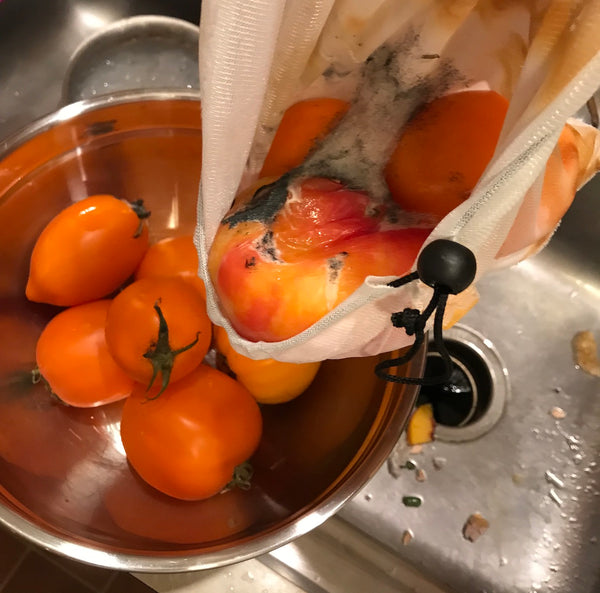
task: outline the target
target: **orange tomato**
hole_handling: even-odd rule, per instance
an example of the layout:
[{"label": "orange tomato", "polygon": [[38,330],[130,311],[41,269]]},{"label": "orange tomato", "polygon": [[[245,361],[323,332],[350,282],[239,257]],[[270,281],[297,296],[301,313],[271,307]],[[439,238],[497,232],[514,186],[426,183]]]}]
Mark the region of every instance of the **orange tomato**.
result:
[{"label": "orange tomato", "polygon": [[61,306],[71,306],[105,297],[122,285],[138,266],[148,246],[148,231],[145,219],[150,214],[142,210],[141,203],[133,205],[109,195],[95,195],[87,198],[69,206],[52,219],[39,236],[32,252],[26,295],[29,300]]},{"label": "orange tomato", "polygon": [[227,365],[234,374],[239,382],[244,385],[259,403],[268,404],[282,403],[292,400],[304,392],[312,382],[320,368],[321,362],[297,364],[277,361],[273,359],[253,360],[235,351],[230,343],[225,329],[215,325],[215,337],[217,350],[226,358]]},{"label": "orange tomato", "polygon": [[161,277],[136,280],[114,298],[108,311],[106,326],[106,338],[109,350],[118,364],[133,378],[148,387],[160,375],[163,388],[171,381],[176,381],[196,368],[202,361],[210,346],[211,338],[211,323],[206,312],[204,301],[197,289],[185,280],[178,277]]},{"label": "orange tomato", "polygon": [[316,143],[328,133],[349,108],[349,103],[338,99],[330,98],[314,98],[298,102],[287,109],[278,127],[260,174],[260,177],[280,176],[302,163]]},{"label": "orange tomato", "polygon": [[110,300],[101,300],[68,308],[57,314],[45,327],[38,340],[36,350],[36,358],[38,369],[54,394],[67,404],[78,407],[93,407],[117,401],[130,395],[134,382],[115,362],[108,349],[105,337],[105,327]]},{"label": "orange tomato", "polygon": [[193,283],[206,299],[205,287],[203,281],[198,275],[198,254],[191,235],[175,237],[169,237],[152,244],[148,249],[135,273],[135,279],[150,278],[164,276],[180,276]]},{"label": "orange tomato", "polygon": [[508,100],[493,91],[465,91],[440,97],[428,104],[407,124],[385,169],[385,177],[394,201],[406,210],[433,214],[441,219],[468,198],[493,155],[508,107]]},{"label": "orange tomato", "polygon": [[262,431],[262,418],[256,401],[242,385],[223,373],[204,364],[182,379],[170,385],[160,396],[149,400],[145,387],[136,388],[124,405],[121,426],[121,437],[129,462],[146,482],[167,495],[184,500],[201,500],[217,494],[233,479],[235,467],[249,459],[258,446]]}]

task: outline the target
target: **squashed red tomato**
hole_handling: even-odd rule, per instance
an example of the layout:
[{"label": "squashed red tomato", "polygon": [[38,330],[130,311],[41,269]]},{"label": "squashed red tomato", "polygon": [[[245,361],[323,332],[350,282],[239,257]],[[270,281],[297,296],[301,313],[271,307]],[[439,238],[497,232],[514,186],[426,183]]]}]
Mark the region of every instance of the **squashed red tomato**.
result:
[{"label": "squashed red tomato", "polygon": [[71,306],[103,298],[115,291],[132,275],[142,258],[148,246],[148,229],[145,220],[150,214],[143,209],[141,201],[133,204],[110,195],[95,195],[77,202],[63,210],[49,222],[38,238],[32,253],[26,295],[29,300],[60,306]]},{"label": "squashed red tomato", "polygon": [[78,407],[92,407],[113,402],[127,397],[132,391],[134,382],[115,362],[108,349],[105,337],[105,327],[110,300],[100,300],[66,309],[56,315],[46,326],[39,337],[36,348],[36,360],[39,371],[54,394],[67,404]]},{"label": "squashed red tomato", "polygon": [[200,500],[218,493],[233,479],[235,468],[249,459],[258,446],[262,431],[262,418],[258,405],[252,396],[242,385],[218,370],[203,364],[179,381],[171,384],[157,397],[152,391],[149,395],[143,386],[137,387],[122,409],[121,437],[129,462],[146,482],[167,495],[184,500]]}]

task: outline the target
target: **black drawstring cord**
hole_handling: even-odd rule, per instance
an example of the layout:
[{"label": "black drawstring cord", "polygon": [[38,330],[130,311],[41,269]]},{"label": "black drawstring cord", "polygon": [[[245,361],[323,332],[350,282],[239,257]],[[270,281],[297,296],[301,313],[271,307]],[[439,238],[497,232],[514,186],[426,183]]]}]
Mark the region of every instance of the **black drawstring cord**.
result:
[{"label": "black drawstring cord", "polygon": [[[394,327],[404,328],[408,336],[415,335],[415,341],[406,354],[400,357],[382,361],[375,366],[375,373],[379,378],[396,383],[419,385],[434,385],[448,381],[452,372],[452,362],[443,339],[443,320],[449,294],[457,294],[469,286],[475,277],[476,263],[473,253],[463,245],[447,240],[437,240],[424,247],[417,263],[417,271],[390,282],[387,286],[400,287],[418,279],[433,288],[433,294],[426,308],[421,313],[416,309],[406,308],[401,312],[391,314],[391,321]],[[426,325],[434,310],[433,341],[444,363],[444,373],[435,377],[405,377],[387,373],[389,369],[400,367],[412,359],[424,342]]]},{"label": "black drawstring cord", "polygon": [[[405,328],[407,335],[415,335],[415,341],[407,353],[400,357],[383,361],[376,365],[375,372],[379,378],[396,383],[420,385],[432,385],[445,382],[449,379],[452,371],[452,363],[443,339],[443,320],[448,293],[437,287],[426,309],[421,313],[415,309],[406,309],[399,313],[392,314],[392,322],[395,327]],[[425,325],[435,309],[433,333],[434,342],[445,365],[444,371],[440,376],[418,378],[404,377],[387,373],[389,369],[399,367],[411,360],[423,343],[425,338]]]}]

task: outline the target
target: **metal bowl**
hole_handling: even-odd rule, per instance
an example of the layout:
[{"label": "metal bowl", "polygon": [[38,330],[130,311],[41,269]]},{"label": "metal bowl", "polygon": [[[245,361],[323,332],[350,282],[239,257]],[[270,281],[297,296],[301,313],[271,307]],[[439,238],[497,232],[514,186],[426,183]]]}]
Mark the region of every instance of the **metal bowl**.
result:
[{"label": "metal bowl", "polygon": [[[193,232],[201,154],[200,103],[196,94],[156,92],[124,94],[70,105],[32,125],[0,146],[0,219],[3,223],[0,246],[0,522],[29,540],[65,556],[101,566],[132,571],[173,572],[214,567],[246,559],[276,548],[320,525],[365,484],[386,459],[403,430],[416,396],[416,387],[387,384],[375,378],[372,368],[380,357],[327,361],[308,391],[290,403],[263,407],[264,437],[252,461],[255,472],[250,490],[235,489],[202,502],[183,502],[168,498],[143,483],[128,466],[119,437],[120,403],[94,409],[74,409],[55,403],[41,385],[32,385],[29,374],[35,363],[35,339],[57,309],[28,302],[23,296],[30,254],[38,233],[55,214],[74,201],[95,193],[111,193],[130,200],[143,198],[152,212],[152,239]],[[414,377],[423,373],[424,351],[401,371]]]}]

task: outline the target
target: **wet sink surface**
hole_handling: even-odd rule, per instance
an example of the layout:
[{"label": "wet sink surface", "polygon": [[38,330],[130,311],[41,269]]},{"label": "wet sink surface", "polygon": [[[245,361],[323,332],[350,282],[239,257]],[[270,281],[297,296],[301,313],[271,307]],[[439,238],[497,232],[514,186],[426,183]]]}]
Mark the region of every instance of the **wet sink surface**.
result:
[{"label": "wet sink surface", "polygon": [[[479,286],[482,301],[460,322],[482,334],[493,343],[504,362],[513,392],[501,419],[491,431],[473,441],[460,443],[437,442],[424,446],[421,455],[395,451],[399,461],[409,456],[428,473],[426,482],[416,482],[414,471],[403,469],[395,479],[385,467],[339,515],[396,551],[398,555],[451,589],[465,593],[517,593],[535,591],[562,593],[590,593],[600,591],[600,378],[589,375],[574,365],[571,340],[577,331],[590,330],[600,343],[600,222],[599,209],[600,179],[595,179],[583,189],[549,246],[541,254],[512,268],[489,276]],[[473,544],[462,537],[463,523],[472,513],[479,512],[490,522],[489,530]],[[401,501],[403,495],[423,496],[421,508],[406,508]],[[555,419],[549,412],[556,405],[567,413],[563,419]],[[409,529],[415,534],[409,545],[402,545],[402,534]],[[443,469],[434,469],[433,458],[444,461]]]},{"label": "wet sink surface", "polygon": [[0,4],[0,48],[1,52],[0,71],[0,139],[39,117],[55,110],[61,102],[61,87],[70,57],[81,42],[111,23],[127,17],[146,14],[171,16],[199,24],[200,0],[54,0],[48,3],[43,0],[3,0]]}]

